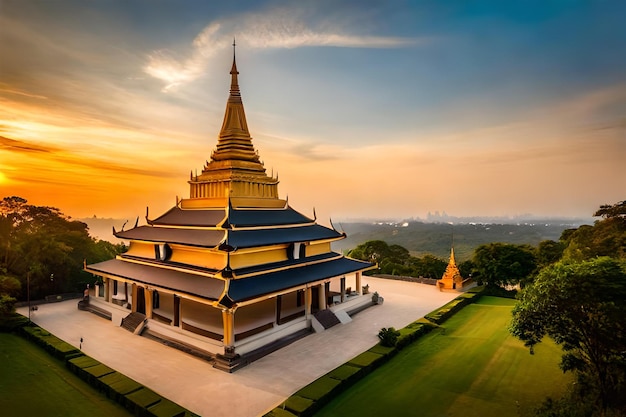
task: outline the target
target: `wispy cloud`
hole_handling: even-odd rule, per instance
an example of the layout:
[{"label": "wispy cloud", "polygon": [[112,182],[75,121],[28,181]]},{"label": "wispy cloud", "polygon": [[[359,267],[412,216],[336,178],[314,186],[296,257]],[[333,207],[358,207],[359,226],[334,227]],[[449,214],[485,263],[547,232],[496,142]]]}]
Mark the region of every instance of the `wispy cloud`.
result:
[{"label": "wispy cloud", "polygon": [[14,152],[27,152],[25,153],[36,152],[49,153],[54,151],[56,149],[48,146],[44,146],[37,144],[29,143],[8,138],[0,136],[0,149],[2,149]]},{"label": "wispy cloud", "polygon": [[316,27],[306,22],[295,13],[288,10],[274,10],[270,12],[248,15],[243,18],[214,21],[207,25],[193,40],[191,53],[187,58],[181,59],[173,51],[165,50],[155,51],[148,56],[148,61],[143,70],[153,77],[165,82],[164,92],[183,84],[195,80],[204,73],[210,60],[219,50],[231,46],[230,38],[233,33],[237,33],[237,41],[258,49],[271,49],[310,47],[388,48],[397,48],[427,42],[425,38],[412,38],[349,34],[343,28],[323,27]]}]

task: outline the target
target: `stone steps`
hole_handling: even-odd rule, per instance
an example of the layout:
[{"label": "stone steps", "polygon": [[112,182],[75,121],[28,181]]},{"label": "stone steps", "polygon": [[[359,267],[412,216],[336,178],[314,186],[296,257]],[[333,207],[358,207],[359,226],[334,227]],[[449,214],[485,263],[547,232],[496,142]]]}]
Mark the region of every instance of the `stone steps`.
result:
[{"label": "stone steps", "polygon": [[324,329],[328,329],[340,323],[340,321],[334,313],[328,309],[324,309],[326,310],[321,310],[315,313],[314,316],[318,321],[324,328]]},{"label": "stone steps", "polygon": [[140,333],[147,320],[146,316],[143,313],[133,312],[123,319],[120,326],[121,327],[135,334]]},{"label": "stone steps", "polygon": [[81,310],[90,312],[108,320],[112,320],[112,315],[110,312],[98,307],[91,304],[88,301],[82,300],[78,302],[78,309]]}]

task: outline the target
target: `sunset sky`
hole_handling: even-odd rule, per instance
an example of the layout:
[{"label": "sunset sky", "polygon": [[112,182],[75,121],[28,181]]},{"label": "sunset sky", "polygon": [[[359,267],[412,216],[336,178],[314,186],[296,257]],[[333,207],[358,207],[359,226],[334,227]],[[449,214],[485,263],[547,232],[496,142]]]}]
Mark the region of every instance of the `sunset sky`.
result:
[{"label": "sunset sky", "polygon": [[153,218],[174,205],[176,197],[188,198],[190,171],[201,170],[216,143],[229,91],[233,36],[236,37],[240,88],[253,141],[269,173],[279,173],[279,194],[304,214],[336,219],[425,217],[428,212],[441,211],[457,216],[591,216],[598,206],[626,199],[626,3],[622,1],[231,1],[42,1],[0,0],[0,197],[18,195],[33,204],[55,206],[71,217],[143,218],[147,205]]}]

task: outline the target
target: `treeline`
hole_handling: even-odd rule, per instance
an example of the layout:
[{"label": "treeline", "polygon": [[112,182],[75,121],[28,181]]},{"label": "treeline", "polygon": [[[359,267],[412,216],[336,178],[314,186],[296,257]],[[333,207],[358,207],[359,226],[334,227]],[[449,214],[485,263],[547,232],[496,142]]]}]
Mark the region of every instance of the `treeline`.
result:
[{"label": "treeline", "polygon": [[[593,225],[583,225],[577,228],[567,229],[563,231],[559,240],[543,240],[536,246],[496,242],[479,245],[468,260],[458,263],[459,270],[464,278],[472,278],[480,283],[496,286],[514,286],[518,284],[524,285],[532,281],[542,268],[562,260],[571,262],[605,256],[621,259],[626,258],[626,233],[623,215],[620,210],[626,211],[622,202],[614,205],[602,206],[594,215],[602,218]],[[433,278],[438,279],[442,277],[449,260],[428,254],[421,257],[413,256],[405,247],[380,240],[372,240],[361,244],[348,252],[348,256],[378,264],[378,268],[367,272],[371,274],[386,274]]]},{"label": "treeline", "polygon": [[90,237],[88,228],[85,223],[73,220],[64,215],[58,208],[30,205],[25,199],[13,196],[3,198],[0,202],[0,294],[3,310],[10,310],[12,306],[11,299],[26,300],[28,288],[27,281],[30,281],[30,299],[40,299],[47,295],[71,292],[82,292],[87,283],[93,282],[93,276],[83,271],[83,264],[85,260],[90,263],[107,260],[126,250],[123,244],[115,244]]}]

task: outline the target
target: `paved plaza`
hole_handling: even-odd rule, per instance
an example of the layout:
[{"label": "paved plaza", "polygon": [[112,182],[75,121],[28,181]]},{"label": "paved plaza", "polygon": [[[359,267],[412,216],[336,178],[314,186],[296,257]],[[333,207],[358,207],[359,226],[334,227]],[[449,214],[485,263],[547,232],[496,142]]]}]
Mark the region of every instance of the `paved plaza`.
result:
[{"label": "paved plaza", "polygon": [[[300,388],[379,342],[376,334],[383,327],[403,327],[456,297],[459,293],[438,291],[435,286],[363,276],[363,284],[369,284],[371,292],[377,291],[384,299],[384,303],[367,309],[354,316],[352,322],[334,327],[323,332],[309,335],[231,374],[214,369],[210,363],[143,337],[137,336],[93,314],[77,309],[77,300],[41,305],[31,316],[33,322],[78,348],[82,337],[83,352],[197,414],[207,416],[251,417],[261,415],[275,407]],[[28,316],[28,308],[19,308],[18,312]]]}]

